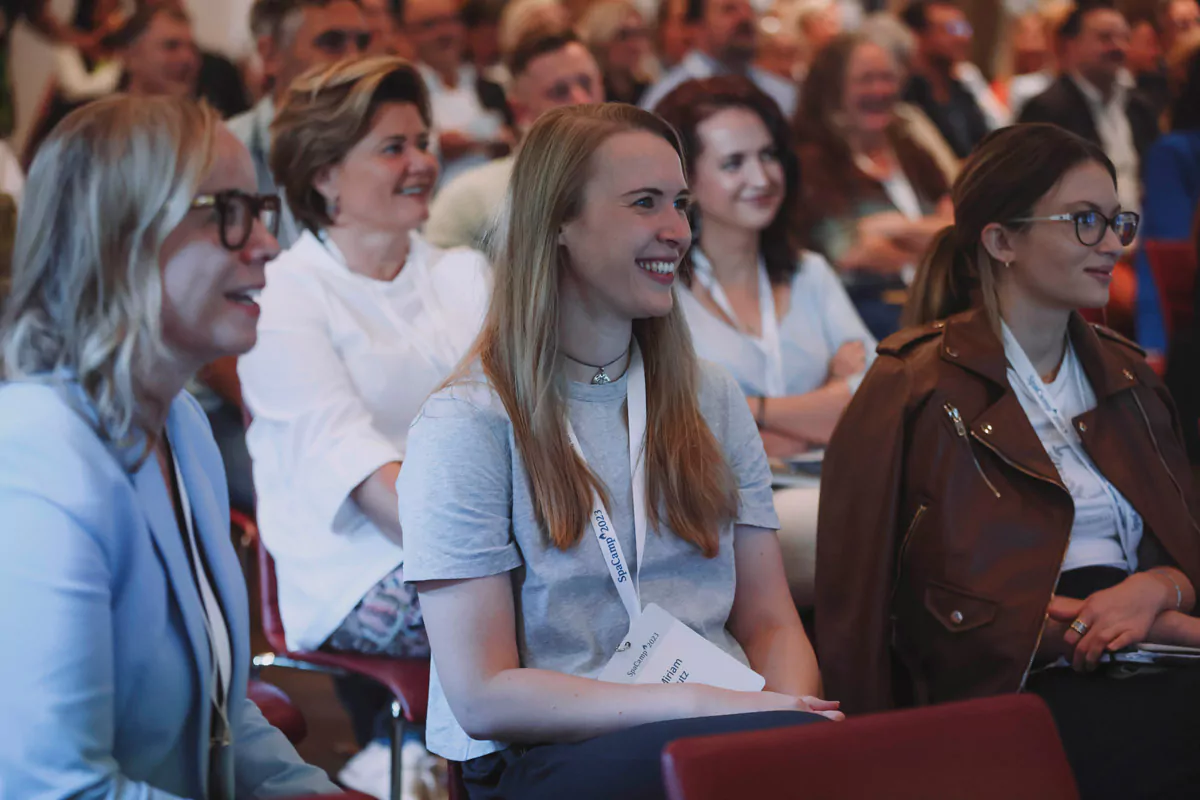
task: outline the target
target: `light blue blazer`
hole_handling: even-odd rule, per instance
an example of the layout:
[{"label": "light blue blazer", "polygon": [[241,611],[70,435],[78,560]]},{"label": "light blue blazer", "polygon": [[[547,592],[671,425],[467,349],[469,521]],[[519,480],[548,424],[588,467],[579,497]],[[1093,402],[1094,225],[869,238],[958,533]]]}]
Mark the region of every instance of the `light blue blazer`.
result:
[{"label": "light blue blazer", "polygon": [[[153,456],[134,472],[127,471],[131,455],[103,443],[85,416],[91,414],[76,384],[0,383],[0,799],[29,800],[60,798],[164,800],[207,797],[212,675],[203,609],[168,491]],[[228,795],[240,800],[338,791],[321,770],[303,763],[284,736],[268,724],[245,694],[250,660],[246,588],[230,539],[229,513],[223,466],[203,412],[192,397],[182,393],[171,405],[167,428],[193,508],[197,531],[232,638],[234,664],[229,715],[235,744],[219,770]]]}]

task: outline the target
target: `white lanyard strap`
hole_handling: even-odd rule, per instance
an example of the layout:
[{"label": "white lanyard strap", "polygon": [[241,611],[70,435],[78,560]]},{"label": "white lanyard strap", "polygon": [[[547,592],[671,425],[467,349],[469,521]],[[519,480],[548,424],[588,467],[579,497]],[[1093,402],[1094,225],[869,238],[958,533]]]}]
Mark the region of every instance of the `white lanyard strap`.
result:
[{"label": "white lanyard strap", "polygon": [[232,673],[231,642],[227,626],[216,597],[208,578],[199,552],[190,502],[178,461],[172,448],[171,453],[176,482],[197,584],[205,612],[205,627],[210,645],[211,668],[216,686],[213,695],[213,705],[222,728],[219,732],[214,731],[214,739],[220,738],[227,745],[232,732],[227,714]]},{"label": "white lanyard strap", "polygon": [[[758,270],[759,303],[762,333],[761,338],[748,337],[766,358],[765,395],[771,397],[779,397],[787,395],[783,369],[781,340],[773,290],[764,262],[760,255]],[[747,333],[745,326],[739,319],[720,283],[716,280],[711,263],[697,247],[692,253],[694,276],[710,295],[717,306],[742,333]]]},{"label": "white lanyard strap", "polygon": [[[646,390],[644,365],[636,342],[633,346],[627,371],[627,403],[629,438],[629,453],[631,474],[636,558],[636,564],[630,569],[613,526],[612,518],[598,493],[593,492],[593,507],[590,520],[597,542],[619,596],[631,620],[636,620],[641,614],[638,580],[645,553],[646,527],[644,444],[646,437]],[[579,457],[586,463],[586,459],[572,425],[568,419],[567,433],[572,446]]]},{"label": "white lanyard strap", "polygon": [[[1141,527],[1141,519],[1094,464],[1084,448],[1077,432],[1046,392],[1044,383],[1009,327],[1002,321],[1005,351],[1011,371],[1016,379],[1016,388],[1036,403],[1083,467],[1097,479],[1113,507],[1117,523],[1118,539],[1129,565],[1136,565],[1137,558],[1133,542]],[[1085,396],[1082,372],[1071,363],[1074,358],[1073,347],[1069,341],[1060,370],[1069,370],[1068,379],[1075,381],[1078,396]]]}]

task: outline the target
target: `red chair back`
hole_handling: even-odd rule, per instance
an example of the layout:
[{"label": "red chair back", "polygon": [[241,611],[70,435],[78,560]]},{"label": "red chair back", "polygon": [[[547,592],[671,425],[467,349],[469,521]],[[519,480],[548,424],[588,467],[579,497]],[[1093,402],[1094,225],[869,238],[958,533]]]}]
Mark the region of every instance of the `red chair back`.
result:
[{"label": "red chair back", "polygon": [[1077,800],[1078,792],[1052,717],[1043,702],[1033,694],[1006,696],[854,718],[841,723],[820,724],[678,740],[666,746],[663,756],[664,779],[670,800],[722,800],[733,797],[769,797],[775,800],[838,800],[845,798],[887,798],[891,800],[1012,800]]},{"label": "red chair back", "polygon": [[262,630],[270,647],[276,653],[288,653],[286,639],[278,603],[274,561],[259,537],[255,541],[258,565]]},{"label": "red chair back", "polygon": [[1146,241],[1144,245],[1147,258],[1157,288],[1169,343],[1175,332],[1188,329],[1191,324],[1194,311],[1197,256],[1195,245],[1187,241]]}]

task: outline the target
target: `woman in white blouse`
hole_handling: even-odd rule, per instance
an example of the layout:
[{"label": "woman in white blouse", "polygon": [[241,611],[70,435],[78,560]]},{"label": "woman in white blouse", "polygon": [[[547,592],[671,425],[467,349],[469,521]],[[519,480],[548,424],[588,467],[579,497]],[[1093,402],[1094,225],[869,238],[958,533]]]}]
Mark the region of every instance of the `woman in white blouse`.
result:
[{"label": "woman in white blouse", "polygon": [[[694,199],[693,218],[699,233],[689,285],[679,291],[698,355],[723,365],[736,377],[752,408],[769,455],[784,459],[824,446],[874,355],[875,341],[859,317],[836,274],[820,255],[797,250],[788,228],[799,192],[796,159],[789,147],[788,123],[773,101],[743,77],[725,76],[685,83],[666,97],[655,110],[678,130],[685,147]],[[818,490],[815,478],[810,485],[776,494],[789,581],[797,601],[806,604],[812,593]]]},{"label": "woman in white blouse", "polygon": [[489,267],[481,255],[468,249],[439,251],[418,235],[438,173],[436,157],[429,152],[429,107],[425,88],[417,72],[402,60],[386,57],[335,64],[296,82],[276,115],[272,149],[273,169],[297,218],[308,228],[294,245],[269,266],[257,347],[238,364],[243,393],[253,420],[247,436],[258,497],[258,518],[264,542],[276,562],[281,614],[290,648],[328,648],[401,657],[429,654],[416,594],[402,585],[403,544],[395,488],[410,425],[426,396],[441,384],[466,351],[483,322],[489,290]]}]

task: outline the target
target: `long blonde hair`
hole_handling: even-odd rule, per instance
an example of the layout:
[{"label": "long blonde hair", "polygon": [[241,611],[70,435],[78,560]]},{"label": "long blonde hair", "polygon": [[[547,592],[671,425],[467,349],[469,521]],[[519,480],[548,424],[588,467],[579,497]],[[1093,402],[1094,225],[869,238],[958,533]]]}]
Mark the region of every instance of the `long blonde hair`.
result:
[{"label": "long blonde hair", "polygon": [[66,117],[42,144],[30,169],[17,226],[10,298],[0,322],[0,377],[8,381],[44,373],[66,373],[77,379],[95,408],[99,433],[108,440],[126,444],[136,428],[148,429],[150,415],[160,413],[144,390],[150,367],[168,353],[161,332],[162,293],[160,251],[166,238],[187,214],[196,191],[213,163],[219,116],[208,107],[183,99],[116,96],[94,102]]},{"label": "long blonde hair", "polygon": [[[557,238],[561,227],[579,213],[594,154],[609,137],[622,132],[645,131],[661,137],[681,152],[675,132],[658,117],[629,105],[609,104],[558,109],[542,115],[529,133],[517,156],[509,192],[507,228],[496,266],[494,292],[488,316],[475,349],[487,378],[508,412],[529,479],[537,517],[556,547],[567,550],[579,541],[589,521],[593,489],[607,501],[607,487],[572,450],[565,429],[565,381],[559,369],[559,298],[565,259]],[[683,314],[676,304],[667,316],[635,320],[632,329],[644,359],[647,391],[646,497],[649,523],[657,528],[662,508],[675,535],[696,545],[707,558],[717,554],[720,528],[736,514],[737,500],[733,473],[698,407],[699,368]]]}]

